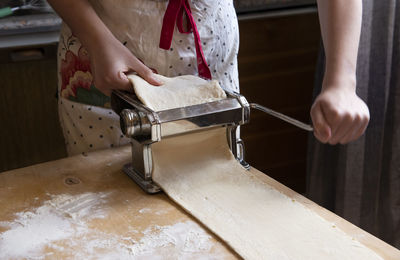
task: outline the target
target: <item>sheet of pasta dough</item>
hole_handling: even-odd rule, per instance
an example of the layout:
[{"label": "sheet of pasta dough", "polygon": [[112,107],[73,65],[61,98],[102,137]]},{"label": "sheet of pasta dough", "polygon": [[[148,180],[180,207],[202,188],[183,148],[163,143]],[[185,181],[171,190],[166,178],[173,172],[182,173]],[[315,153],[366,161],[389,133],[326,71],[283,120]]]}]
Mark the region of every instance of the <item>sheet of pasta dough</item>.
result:
[{"label": "sheet of pasta dough", "polygon": [[[245,259],[352,259],[381,259],[378,255],[325,220],[315,213],[258,179],[239,164],[232,155],[227,145],[225,128],[216,129],[168,138],[152,146],[154,164],[153,180],[161,186],[168,196],[220,237]],[[136,94],[141,97],[146,104],[151,104],[158,108],[158,98],[150,99],[146,88],[138,87]],[[189,87],[187,91],[180,88],[180,96],[191,95]],[[175,107],[176,103],[169,106]]]},{"label": "sheet of pasta dough", "polygon": [[161,86],[155,86],[151,85],[137,75],[129,75],[128,77],[133,84],[134,90],[138,97],[142,102],[144,104],[155,111],[158,111],[187,106],[210,102],[222,99],[226,97],[225,93],[219,85],[217,81],[207,81],[198,77],[190,75],[186,75],[173,78],[169,78],[158,74],[153,74],[165,84]]}]

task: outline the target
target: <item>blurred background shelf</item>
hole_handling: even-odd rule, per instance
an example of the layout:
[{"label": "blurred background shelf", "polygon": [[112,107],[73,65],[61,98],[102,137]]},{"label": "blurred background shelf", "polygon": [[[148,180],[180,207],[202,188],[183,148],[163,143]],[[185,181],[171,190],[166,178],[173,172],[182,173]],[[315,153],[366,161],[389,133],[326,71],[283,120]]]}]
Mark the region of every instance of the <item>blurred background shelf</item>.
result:
[{"label": "blurred background shelf", "polygon": [[[26,47],[37,45],[55,44],[58,40],[59,32],[61,24],[61,18],[57,16],[44,0],[35,0],[35,6],[41,7],[37,9],[16,10],[11,16],[0,18],[0,48],[3,49],[7,48]],[[22,5],[27,1],[15,0],[10,1],[6,0],[0,0],[0,8],[11,7],[17,7]]]}]

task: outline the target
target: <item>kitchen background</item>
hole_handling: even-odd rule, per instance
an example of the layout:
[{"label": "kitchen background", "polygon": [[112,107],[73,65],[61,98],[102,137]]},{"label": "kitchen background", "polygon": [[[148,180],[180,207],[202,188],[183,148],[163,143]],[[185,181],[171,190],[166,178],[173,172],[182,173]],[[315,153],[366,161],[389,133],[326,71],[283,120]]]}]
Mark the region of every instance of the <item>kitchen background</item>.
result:
[{"label": "kitchen background", "polygon": [[[56,52],[59,30],[61,22],[60,18],[50,10],[44,1],[33,1],[37,9],[16,10],[12,15],[0,19],[0,146],[0,172],[60,158],[66,156],[62,134],[58,122],[56,92],[57,87]],[[238,15],[241,38],[239,57],[239,68],[241,91],[248,100],[262,104],[306,122],[309,118],[316,61],[320,44],[320,33],[315,1],[311,0],[235,0]],[[252,112],[251,123],[241,129],[246,148],[246,160],[255,167],[288,186],[301,193],[305,192],[306,170],[307,133],[292,126],[257,111]],[[20,6],[29,1],[8,1],[0,0],[0,8]]]}]

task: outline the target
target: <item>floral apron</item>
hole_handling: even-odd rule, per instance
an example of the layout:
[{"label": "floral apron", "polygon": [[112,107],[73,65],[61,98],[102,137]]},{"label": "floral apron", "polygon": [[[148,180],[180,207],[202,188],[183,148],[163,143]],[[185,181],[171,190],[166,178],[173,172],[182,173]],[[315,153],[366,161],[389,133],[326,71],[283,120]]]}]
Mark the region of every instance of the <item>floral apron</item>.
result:
[{"label": "floral apron", "polygon": [[[118,40],[146,65],[160,74],[170,77],[189,74],[218,80],[222,86],[235,91],[239,91],[237,63],[237,55],[239,44],[238,22],[232,0],[129,0],[94,0],[90,2],[98,15]],[[129,139],[121,133],[119,125],[119,117],[110,108],[110,98],[101,93],[93,84],[88,53],[64,23],[62,26],[58,52],[59,86],[59,100],[58,104],[60,121],[66,142],[68,154],[73,155],[120,145],[128,143]]]}]

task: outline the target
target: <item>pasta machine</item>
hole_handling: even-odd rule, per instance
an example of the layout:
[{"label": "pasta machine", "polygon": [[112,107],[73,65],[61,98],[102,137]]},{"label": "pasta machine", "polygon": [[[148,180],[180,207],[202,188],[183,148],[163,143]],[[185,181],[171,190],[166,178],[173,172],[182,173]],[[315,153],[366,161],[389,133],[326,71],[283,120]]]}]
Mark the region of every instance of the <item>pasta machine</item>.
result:
[{"label": "pasta machine", "polygon": [[111,97],[111,105],[113,110],[120,115],[120,122],[122,133],[131,139],[132,155],[132,162],[124,166],[124,172],[130,176],[142,189],[149,193],[158,193],[161,189],[152,180],[152,176],[153,164],[151,148],[152,144],[160,141],[165,137],[183,134],[194,131],[205,130],[215,127],[226,127],[228,144],[234,156],[240,163],[244,167],[248,169],[250,166],[244,159],[244,145],[242,141],[236,133],[239,126],[248,123],[250,119],[250,108],[258,109],[284,120],[306,130],[312,131],[312,127],[279,113],[254,103],[249,104],[244,96],[237,93],[225,90],[227,98],[217,101],[196,105],[160,111],[156,112],[142,104],[135,94],[119,90],[113,90]]},{"label": "pasta machine", "polygon": [[236,133],[238,126],[249,122],[250,112],[250,106],[245,97],[237,93],[226,91],[227,98],[222,100],[196,105],[178,108],[155,112],[141,103],[135,94],[118,90],[114,90],[111,96],[111,105],[113,110],[120,115],[120,122],[122,133],[131,139],[132,155],[132,162],[124,166],[124,172],[130,176],[144,190],[149,193],[155,193],[161,190],[152,180],[152,156],[151,147],[153,143],[161,141],[165,137],[182,134],[189,132],[203,130],[208,128],[225,126],[227,130],[227,137],[230,148],[234,156],[244,167],[249,168],[249,166],[244,159],[244,149],[242,140],[237,137]]}]

